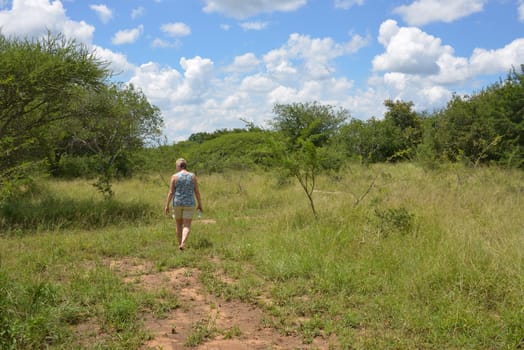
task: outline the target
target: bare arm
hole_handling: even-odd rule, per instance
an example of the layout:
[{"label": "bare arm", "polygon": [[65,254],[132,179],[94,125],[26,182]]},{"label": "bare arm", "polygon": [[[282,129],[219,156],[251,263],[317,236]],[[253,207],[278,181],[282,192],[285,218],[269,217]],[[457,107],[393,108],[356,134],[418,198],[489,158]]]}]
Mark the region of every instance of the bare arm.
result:
[{"label": "bare arm", "polygon": [[173,175],[171,178],[170,186],[166,201],[165,209],[165,213],[168,214],[169,212],[169,207],[174,195],[175,188],[176,182],[176,175]]},{"label": "bare arm", "polygon": [[201,202],[201,198],[199,190],[198,183],[196,175],[194,175],[193,178],[194,187],[194,191],[197,202],[197,209],[200,209],[198,210],[203,211]]}]

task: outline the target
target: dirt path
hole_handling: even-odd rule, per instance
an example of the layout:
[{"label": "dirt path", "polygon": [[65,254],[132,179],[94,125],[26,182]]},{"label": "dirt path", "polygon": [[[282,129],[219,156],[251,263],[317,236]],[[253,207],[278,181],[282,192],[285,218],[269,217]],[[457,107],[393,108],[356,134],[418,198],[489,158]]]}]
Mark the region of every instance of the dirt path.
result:
[{"label": "dirt path", "polygon": [[[149,291],[159,290],[174,291],[181,305],[174,310],[170,311],[167,317],[159,319],[146,314],[146,327],[152,335],[152,339],[144,345],[142,349],[162,349],[166,350],[177,349],[241,350],[264,349],[329,349],[328,343],[323,339],[315,339],[314,343],[306,345],[297,337],[280,335],[275,329],[264,326],[264,314],[259,308],[253,305],[236,301],[226,301],[206,293],[204,287],[199,281],[199,271],[195,269],[181,268],[151,274],[152,264],[129,259],[110,262],[111,268],[118,273],[123,274],[126,282]],[[191,340],[203,336],[204,340],[199,341],[197,345],[190,346]]]}]

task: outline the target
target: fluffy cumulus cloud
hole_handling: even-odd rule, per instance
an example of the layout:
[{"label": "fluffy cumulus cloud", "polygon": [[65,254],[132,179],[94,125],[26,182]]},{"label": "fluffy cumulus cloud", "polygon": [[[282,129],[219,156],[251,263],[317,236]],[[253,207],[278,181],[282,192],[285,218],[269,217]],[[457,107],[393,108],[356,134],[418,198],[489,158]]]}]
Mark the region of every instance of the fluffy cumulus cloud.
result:
[{"label": "fluffy cumulus cloud", "polygon": [[512,67],[518,67],[522,62],[524,55],[524,37],[513,41],[502,48],[495,50],[475,49],[470,59],[470,63],[471,69],[474,74],[495,74],[501,72],[507,72]]},{"label": "fluffy cumulus cloud", "polygon": [[443,45],[440,39],[432,36],[414,27],[399,27],[394,20],[386,20],[380,27],[378,40],[385,47],[385,53],[376,56],[373,60],[373,68],[375,72],[385,71],[425,77],[440,84],[455,84],[460,83],[479,75],[496,74],[507,71],[513,66],[518,66],[524,56],[524,38],[516,39],[502,48],[495,50],[475,49],[469,58],[455,56],[453,48],[447,45]]},{"label": "fluffy cumulus cloud", "polygon": [[130,82],[141,88],[149,99],[163,111],[168,139],[174,140],[182,139],[195,132],[243,126],[241,119],[255,118],[254,123],[262,125],[271,118],[274,104],[314,100],[335,105],[341,105],[348,108],[358,102],[349,97],[354,82],[344,77],[336,77],[336,67],[334,60],[343,56],[348,56],[367,44],[367,41],[356,36],[343,43],[338,43],[330,38],[316,38],[292,33],[285,44],[258,57],[252,52],[237,56],[228,64],[223,67],[218,67],[209,59],[199,57],[179,59],[180,70],[169,67],[161,67],[153,63],[138,67]]},{"label": "fluffy cumulus cloud", "polygon": [[517,39],[498,49],[488,50],[477,48],[467,57],[458,57],[452,46],[444,44],[441,39],[413,26],[400,26],[394,20],[385,20],[380,27],[377,40],[383,47],[383,51],[378,53],[372,61],[372,74],[365,87],[356,88],[350,77],[339,75],[337,62],[348,58],[370,43],[370,38],[355,35],[342,42],[329,37],[316,37],[294,33],[281,45],[258,55],[252,52],[247,52],[233,58],[223,66],[216,66],[212,60],[200,57],[182,58],[179,62],[179,68],[161,67],[152,63],[138,68],[131,82],[142,88],[150,100],[160,107],[163,112],[166,124],[166,134],[169,140],[181,140],[196,132],[244,126],[242,119],[263,125],[273,117],[272,109],[275,104],[314,101],[347,108],[356,118],[381,117],[386,109],[381,103],[387,99],[398,99],[414,102],[416,110],[430,110],[444,106],[454,92],[460,93],[460,87],[469,86],[482,76],[506,72],[513,66],[518,66],[524,54],[524,39]]},{"label": "fluffy cumulus cloud", "polygon": [[116,45],[126,44],[130,44],[135,42],[140,37],[143,32],[144,28],[142,24],[137,27],[132,29],[125,30],[121,30],[116,33],[115,34],[112,39],[112,43]]},{"label": "fluffy cumulus cloud", "polygon": [[191,30],[189,26],[184,23],[180,22],[175,22],[177,23],[170,23],[164,24],[161,26],[161,30],[168,35],[172,37],[182,37],[191,34]]},{"label": "fluffy cumulus cloud", "polygon": [[13,35],[21,37],[39,37],[47,34],[48,30],[54,33],[61,33],[70,38],[74,38],[80,42],[87,44],[91,43],[95,28],[83,21],[73,21],[68,18],[60,1],[38,0],[13,0],[11,8],[0,11],[0,28],[2,28],[2,33],[9,36]]},{"label": "fluffy cumulus cloud", "polygon": [[269,13],[278,11],[285,12],[293,11],[303,6],[307,3],[307,0],[252,0],[248,1],[242,0],[204,0],[206,4],[203,10],[208,13],[217,12],[227,16],[239,19],[243,19],[262,13]]},{"label": "fluffy cumulus cloud", "polygon": [[199,105],[203,102],[212,83],[214,72],[214,64],[210,59],[202,58],[198,56],[190,59],[186,58],[181,58],[179,63],[184,73],[170,67],[162,67],[157,64],[152,62],[142,65],[136,69],[136,73],[129,81],[135,85],[140,87],[152,102],[168,110],[178,105]]},{"label": "fluffy cumulus cloud", "polygon": [[95,45],[92,48],[92,49],[97,58],[109,64],[108,68],[112,71],[114,75],[121,77],[130,77],[134,72],[136,67],[132,64],[128,62],[127,58],[124,54],[120,53],[116,53],[108,49]]},{"label": "fluffy cumulus cloud", "polygon": [[394,20],[386,20],[380,27],[378,40],[384,47],[384,53],[377,55],[372,62],[375,74],[369,82],[376,92],[390,98],[413,101],[418,109],[430,109],[434,106],[443,105],[450,97],[456,88],[483,76],[506,72],[510,69],[519,65],[524,55],[524,39],[517,39],[499,49],[493,50],[475,49],[469,58],[456,56],[453,48],[442,43],[440,39],[432,36],[414,27],[399,27]]},{"label": "fluffy cumulus cloud", "polygon": [[415,27],[404,27],[400,28],[394,20],[386,20],[380,27],[378,40],[385,47],[386,52],[374,58],[373,63],[373,67],[375,71],[393,71],[411,74],[434,74],[438,73],[439,69],[437,62],[438,58],[443,54],[452,52],[452,48],[448,46],[443,46],[440,39],[434,37],[426,33]]},{"label": "fluffy cumulus cloud", "polygon": [[233,63],[227,67],[226,66],[226,71],[233,73],[244,73],[252,71],[258,67],[260,60],[252,53],[248,53],[235,57]]},{"label": "fluffy cumulus cloud", "polygon": [[396,8],[394,12],[398,14],[410,25],[423,25],[434,22],[451,22],[461,18],[483,10],[483,5],[488,0],[418,0],[409,5],[404,5]]},{"label": "fluffy cumulus cloud", "polygon": [[100,19],[103,23],[107,23],[112,19],[113,15],[112,11],[106,5],[100,4],[96,5],[94,4],[89,6],[91,9],[96,12]]},{"label": "fluffy cumulus cloud", "polygon": [[296,75],[298,69],[301,69],[301,77],[307,79],[322,79],[327,78],[336,71],[332,62],[340,56],[349,55],[356,52],[360,49],[368,44],[369,39],[365,39],[357,35],[353,36],[351,40],[345,43],[336,43],[332,38],[312,38],[309,36],[295,33],[290,35],[287,43],[280,48],[270,51],[264,56],[264,60],[267,70],[277,78],[286,80]]}]

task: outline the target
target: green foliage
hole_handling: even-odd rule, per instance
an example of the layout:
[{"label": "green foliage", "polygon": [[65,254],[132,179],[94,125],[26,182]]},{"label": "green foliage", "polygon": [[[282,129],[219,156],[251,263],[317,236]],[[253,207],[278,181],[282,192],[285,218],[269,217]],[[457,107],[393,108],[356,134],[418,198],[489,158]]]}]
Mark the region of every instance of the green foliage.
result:
[{"label": "green foliage", "polygon": [[187,157],[191,163],[192,168],[201,173],[207,173],[222,172],[228,170],[244,170],[253,169],[270,165],[275,157],[269,148],[268,133],[264,131],[247,131],[237,132],[225,133],[201,144],[194,148],[189,152]]},{"label": "green foliage", "polygon": [[55,149],[55,159],[58,163],[54,174],[61,175],[60,160],[63,155],[82,157],[88,156],[95,164],[95,172],[98,176],[98,181],[94,184],[100,192],[109,197],[112,195],[111,180],[116,176],[129,176],[132,171],[131,161],[135,152],[151,142],[157,141],[161,131],[162,121],[159,109],[149,104],[144,94],[140,91],[135,90],[133,85],[126,86],[114,84],[95,91],[86,91],[74,107],[76,111],[76,119],[71,122],[65,134],[60,148]]},{"label": "green foliage", "polygon": [[286,139],[287,145],[299,145],[300,139],[309,141],[316,147],[327,145],[330,140],[338,131],[340,127],[349,117],[349,111],[342,109],[338,109],[329,105],[322,105],[316,102],[305,102],[307,103],[276,104],[273,109],[275,116],[271,123],[273,129],[282,134]]},{"label": "green foliage", "polygon": [[[274,162],[275,156],[269,146],[269,132],[257,129],[251,130],[242,130],[236,129],[228,132],[224,130],[211,134],[202,133],[190,138],[194,141],[182,141],[170,146],[163,146],[142,150],[141,155],[144,159],[145,171],[173,171],[176,159],[183,157],[187,159],[192,170],[200,174],[219,173],[231,170],[251,170],[268,167]],[[202,142],[201,138],[207,139]]]},{"label": "green foliage", "polygon": [[0,184],[4,185],[13,180],[30,177],[28,171],[32,168],[31,164],[41,162],[52,152],[56,137],[60,132],[63,121],[74,117],[74,110],[70,108],[71,102],[77,100],[81,91],[99,88],[108,76],[106,66],[84,47],[73,41],[67,40],[61,35],[53,36],[49,34],[46,38],[36,41],[9,39],[0,34],[0,141]]},{"label": "green foliage", "polygon": [[524,65],[522,65],[520,73],[513,69],[505,80],[490,86],[473,96],[454,96],[446,108],[436,115],[435,130],[431,139],[427,140],[434,148],[436,154],[441,158],[456,161],[464,161],[471,165],[493,162],[509,166],[522,168],[524,164]]},{"label": "green foliage", "polygon": [[[158,108],[151,106],[142,92],[136,90],[132,85],[111,84],[105,83],[110,74],[106,63],[101,61],[85,47],[60,35],[53,36],[49,34],[46,38],[32,41],[7,38],[0,34],[0,184],[5,185],[18,179],[31,179],[33,164],[47,163],[51,174],[61,176],[64,172],[61,161],[62,156],[77,157],[92,157],[96,164],[94,168],[99,179],[94,185],[106,196],[111,197],[111,181],[116,174],[129,175],[132,169],[131,162],[133,152],[158,139],[162,122]],[[69,168],[69,174],[82,172],[82,168],[73,170]]]},{"label": "green foliage", "polygon": [[416,112],[412,111],[413,103],[409,102],[385,100],[384,105],[388,108],[383,120],[379,120],[372,118],[366,121],[356,120],[351,120],[348,124],[341,126],[340,138],[348,157],[357,158],[366,163],[373,162],[396,161],[408,159],[412,159],[419,144],[421,143],[423,135],[423,128],[422,119]]},{"label": "green foliage", "polygon": [[335,160],[334,153],[327,151],[330,143],[339,130],[342,123],[349,117],[349,113],[343,109],[337,110],[333,107],[328,105],[322,105],[314,103],[298,103],[286,105],[276,104],[273,111],[276,115],[271,123],[276,133],[273,143],[273,153],[277,155],[279,161],[278,165],[286,171],[288,175],[296,178],[302,187],[309,201],[311,209],[316,217],[316,211],[313,198],[317,175],[320,170],[334,169],[340,166],[339,162],[330,163],[326,160]]}]

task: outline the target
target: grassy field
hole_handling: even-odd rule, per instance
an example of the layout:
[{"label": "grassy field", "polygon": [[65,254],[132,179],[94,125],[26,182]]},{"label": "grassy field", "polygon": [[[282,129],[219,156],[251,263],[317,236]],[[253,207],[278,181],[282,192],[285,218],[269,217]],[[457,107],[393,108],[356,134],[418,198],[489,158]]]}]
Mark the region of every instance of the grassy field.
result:
[{"label": "grassy field", "polygon": [[[240,300],[258,305],[268,315],[266,323],[283,333],[300,335],[306,349],[315,337],[329,338],[333,349],[515,349],[524,348],[524,172],[491,168],[470,169],[452,165],[429,171],[411,164],[393,165],[351,166],[336,176],[320,175],[314,196],[319,217],[315,220],[305,195],[297,183],[279,177],[278,173],[231,173],[199,176],[205,218],[217,221],[212,224],[195,223],[185,252],[178,252],[173,221],[162,214],[170,174],[152,174],[114,184],[115,200],[105,202],[87,181],[42,181],[33,193],[3,207],[0,219],[0,349],[138,349],[150,335],[143,326],[142,315],[147,312],[160,317],[180,306],[176,296],[166,291],[142,291],[133,289],[108,267],[109,260],[134,257],[153,262],[157,271],[185,266],[202,270],[201,279],[210,292],[231,300]],[[225,283],[216,278],[216,271],[224,272],[234,283]]]}]

